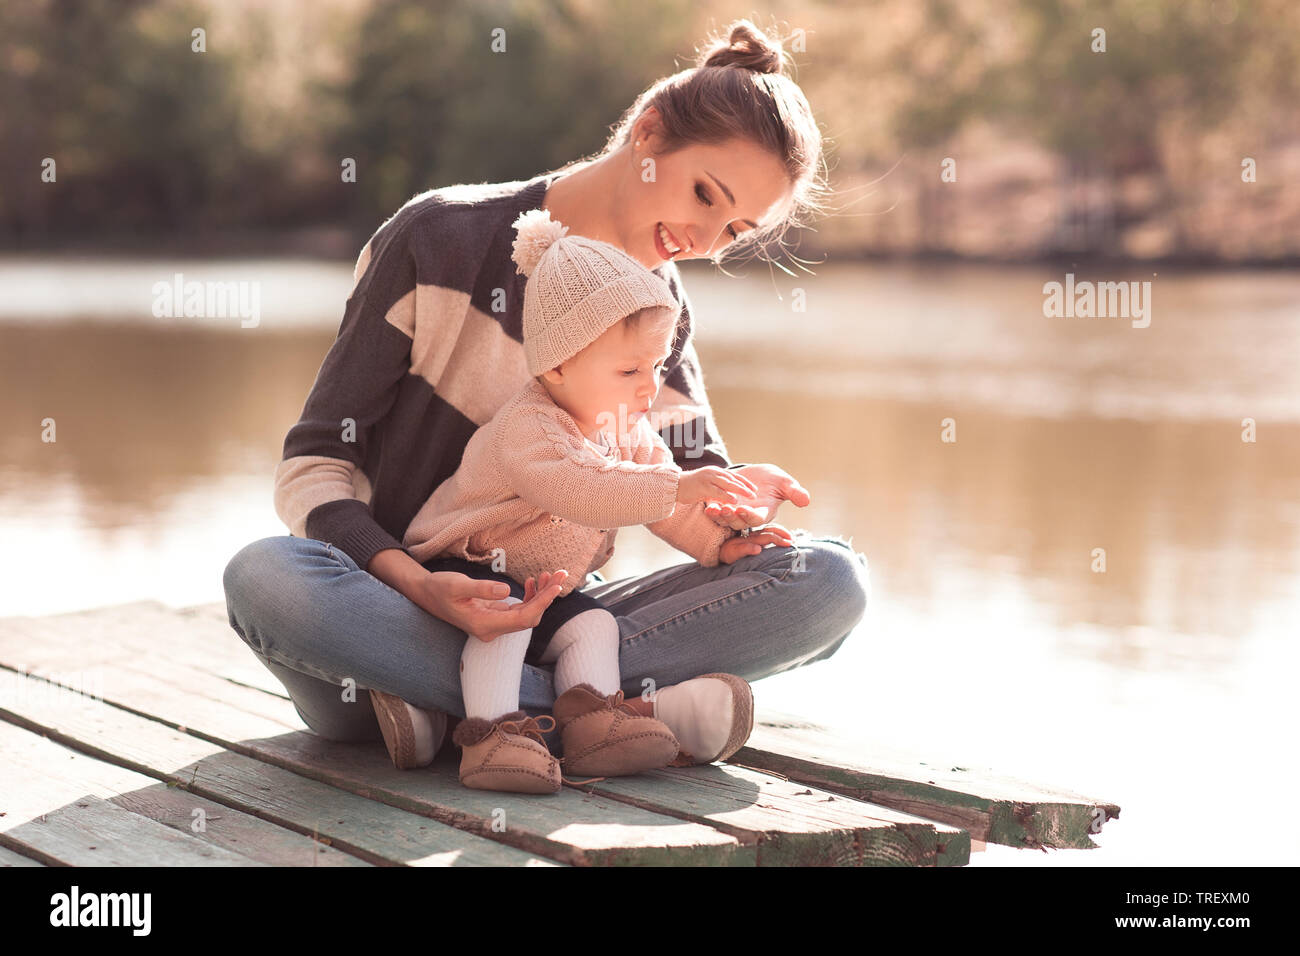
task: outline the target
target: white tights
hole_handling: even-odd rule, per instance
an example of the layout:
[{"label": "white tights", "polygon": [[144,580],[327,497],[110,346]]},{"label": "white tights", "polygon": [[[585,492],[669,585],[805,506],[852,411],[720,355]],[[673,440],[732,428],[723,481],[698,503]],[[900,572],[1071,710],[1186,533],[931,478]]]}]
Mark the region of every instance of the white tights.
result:
[{"label": "white tights", "polygon": [[[603,696],[615,693],[621,684],[618,663],[619,631],[616,619],[606,610],[593,608],[570,618],[554,634],[541,663],[555,663],[555,683],[557,696],[579,683],[591,683]],[[499,636],[489,643],[470,635],[461,655],[461,683],[467,717],[493,720],[519,709],[519,691],[523,665],[531,637],[531,627]],[[503,600],[511,604],[521,603],[520,599],[512,596]]]}]

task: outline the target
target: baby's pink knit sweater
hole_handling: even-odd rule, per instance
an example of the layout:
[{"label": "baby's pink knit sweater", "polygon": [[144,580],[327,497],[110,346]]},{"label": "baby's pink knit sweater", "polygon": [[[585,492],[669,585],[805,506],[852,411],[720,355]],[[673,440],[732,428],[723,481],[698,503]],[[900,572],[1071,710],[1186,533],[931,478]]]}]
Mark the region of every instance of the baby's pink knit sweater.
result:
[{"label": "baby's pink knit sweater", "polygon": [[721,544],[733,534],[704,514],[704,502],[678,506],[676,499],[681,472],[663,438],[642,418],[631,425],[619,448],[604,449],[585,437],[572,417],[552,400],[542,384],[533,379],[470,437],[457,472],[438,486],[409,525],[402,543],[420,563],[435,557],[456,556],[487,565],[502,556],[502,571],[519,582],[546,571],[568,570],[561,596],[585,584],[587,575],[603,566],[613,553],[618,527],[641,524],[706,567],[718,566]]}]

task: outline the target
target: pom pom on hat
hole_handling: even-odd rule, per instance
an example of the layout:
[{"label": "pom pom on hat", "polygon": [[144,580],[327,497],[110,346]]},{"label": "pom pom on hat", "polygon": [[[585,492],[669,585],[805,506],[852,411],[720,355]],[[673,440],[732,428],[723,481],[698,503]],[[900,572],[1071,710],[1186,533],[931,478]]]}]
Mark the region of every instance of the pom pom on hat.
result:
[{"label": "pom pom on hat", "polygon": [[526,276],[522,313],[523,348],[529,375],[536,376],[555,368],[584,349],[617,322],[645,308],[661,308],[678,315],[682,307],[666,280],[614,245],[570,232],[569,228],[552,219],[548,210],[535,209],[522,212],[512,224],[517,233],[511,253],[520,273]]},{"label": "pom pom on hat", "polygon": [[517,271],[526,276],[531,276],[548,248],[556,241],[567,234],[569,228],[550,218],[549,210],[536,209],[523,212],[512,225],[517,231],[517,237],[514,241],[512,257],[518,267]]}]

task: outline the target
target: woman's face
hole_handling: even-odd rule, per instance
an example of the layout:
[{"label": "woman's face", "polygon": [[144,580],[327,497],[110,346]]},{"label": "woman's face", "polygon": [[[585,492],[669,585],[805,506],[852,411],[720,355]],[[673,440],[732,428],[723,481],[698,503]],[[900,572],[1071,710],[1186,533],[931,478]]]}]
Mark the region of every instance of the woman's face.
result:
[{"label": "woman's face", "polygon": [[649,268],[656,268],[668,259],[714,258],[746,231],[770,225],[780,216],[793,191],[781,162],[747,140],[734,140],[721,144],[688,146],[667,154],[656,154],[662,140],[653,123],[645,119],[634,129],[630,146],[633,156],[626,186],[620,190],[615,225],[623,250]]}]

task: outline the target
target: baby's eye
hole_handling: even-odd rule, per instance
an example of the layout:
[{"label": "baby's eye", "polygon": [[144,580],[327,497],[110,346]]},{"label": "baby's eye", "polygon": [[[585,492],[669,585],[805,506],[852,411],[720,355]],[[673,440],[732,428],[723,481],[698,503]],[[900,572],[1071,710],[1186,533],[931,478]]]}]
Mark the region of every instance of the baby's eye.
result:
[{"label": "baby's eye", "polygon": [[632,375],[636,375],[637,369],[633,369],[631,370],[626,370],[621,373],[628,376]]}]

